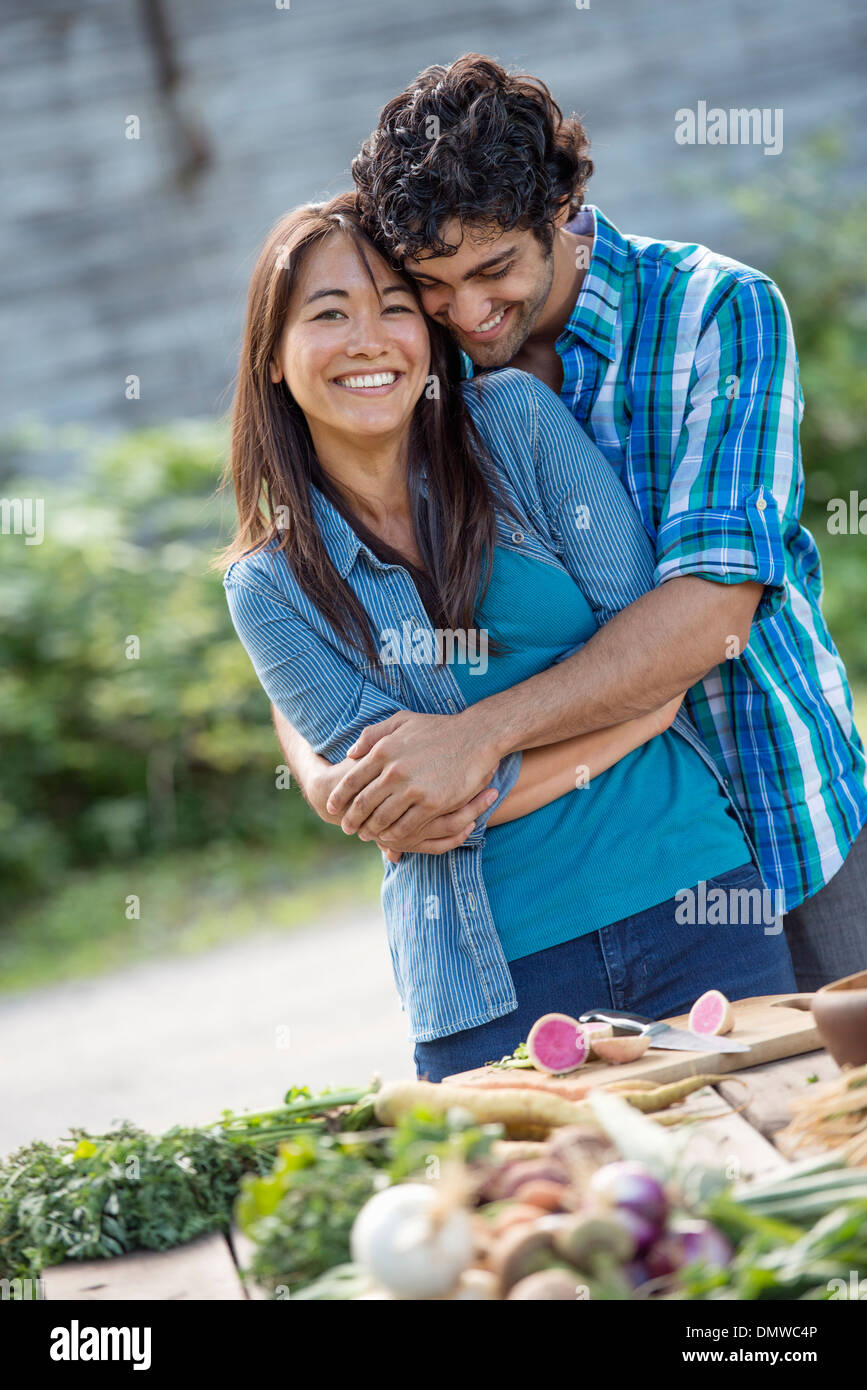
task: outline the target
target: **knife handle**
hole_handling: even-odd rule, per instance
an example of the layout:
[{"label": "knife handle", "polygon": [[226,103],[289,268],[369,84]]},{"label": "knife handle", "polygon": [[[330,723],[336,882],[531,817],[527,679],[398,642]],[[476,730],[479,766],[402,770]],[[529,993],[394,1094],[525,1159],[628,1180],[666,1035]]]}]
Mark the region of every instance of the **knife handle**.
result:
[{"label": "knife handle", "polygon": [[630,1033],[640,1033],[654,1021],[636,1014],[620,1012],[604,1009],[596,1009],[581,1014],[578,1019],[579,1023],[604,1022]]}]

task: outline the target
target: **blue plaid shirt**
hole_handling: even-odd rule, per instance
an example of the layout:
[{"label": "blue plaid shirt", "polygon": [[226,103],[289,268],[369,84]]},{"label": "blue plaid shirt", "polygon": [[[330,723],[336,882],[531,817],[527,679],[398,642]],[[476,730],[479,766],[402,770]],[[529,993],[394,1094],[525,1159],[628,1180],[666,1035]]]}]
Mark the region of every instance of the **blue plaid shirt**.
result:
[{"label": "blue plaid shirt", "polygon": [[852,701],[844,667],[821,613],[822,577],[816,542],[800,522],[804,485],[799,439],[803,402],[791,321],[781,293],[767,275],[701,247],[621,234],[596,207],[586,206],[569,230],[595,237],[589,265],[571,317],[555,345],[565,373],[560,397],[620,476],[656,548],[655,584],[686,574],[729,585],[751,579],[765,586],[746,651],[714,670],[688,693],[686,706],[745,815],[766,882],[786,912],[819,890],[838,870],[867,816],[864,749],[853,722]]},{"label": "blue plaid shirt", "polygon": [[[463,388],[472,416],[497,467],[500,487],[514,515],[497,511],[498,545],[570,573],[602,625],[653,587],[654,551],[640,518],[615,473],[549,388],[525,373],[507,369]],[[268,696],[316,751],[333,763],[343,759],[364,728],[402,709],[447,715],[467,707],[451,666],[413,659],[376,665],[340,637],[300,588],[282,552],[269,549],[245,557],[228,568],[224,581],[233,622]],[[484,882],[483,851],[488,813],[483,813],[464,845],[441,856],[405,853],[396,865],[385,861],[382,897],[395,980],[415,1041],[435,1039],[482,1024],[517,1009],[514,985],[493,920]],[[314,511],[329,557],[367,611],[374,635],[411,630],[423,649],[435,650],[433,627],[407,569],[381,562],[319,491],[311,487]],[[724,780],[683,710],[672,727],[694,746],[720,785]],[[521,754],[514,752],[501,761],[493,782],[503,795],[511,789],[520,771]]]}]

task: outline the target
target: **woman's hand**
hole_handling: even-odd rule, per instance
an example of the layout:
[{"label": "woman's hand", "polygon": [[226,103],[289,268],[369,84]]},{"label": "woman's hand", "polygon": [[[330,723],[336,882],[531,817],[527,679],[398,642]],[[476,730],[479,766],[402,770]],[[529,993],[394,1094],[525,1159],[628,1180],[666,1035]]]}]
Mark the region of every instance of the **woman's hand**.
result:
[{"label": "woman's hand", "polygon": [[495,788],[486,788],[461,809],[435,818],[425,826],[419,839],[413,842],[405,842],[400,821],[390,828],[382,838],[377,837],[375,841],[391,863],[399,862],[402,852],[441,854],[460,846],[475,827],[477,817],[485,811],[496,801],[498,793]]}]

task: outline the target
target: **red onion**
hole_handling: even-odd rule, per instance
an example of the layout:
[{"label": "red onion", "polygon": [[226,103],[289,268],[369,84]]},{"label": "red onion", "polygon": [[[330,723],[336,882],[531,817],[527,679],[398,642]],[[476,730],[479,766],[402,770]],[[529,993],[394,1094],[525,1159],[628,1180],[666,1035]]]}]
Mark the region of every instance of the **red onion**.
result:
[{"label": "red onion", "polygon": [[648,1269],[654,1278],[670,1275],[685,1265],[699,1261],[711,1268],[724,1268],[730,1263],[734,1251],[726,1238],[715,1226],[705,1220],[682,1217],[673,1218],[669,1227],[647,1252],[644,1257]]},{"label": "red onion", "polygon": [[650,1219],[646,1215],[626,1207],[616,1207],[610,1213],[628,1232],[632,1239],[636,1253],[640,1255],[651,1247],[660,1235],[660,1227],[658,1223]]},{"label": "red onion", "polygon": [[656,1279],[671,1275],[685,1263],[684,1246],[682,1238],[670,1232],[664,1232],[645,1254],[644,1259],[648,1273],[648,1277]]},{"label": "red onion", "polygon": [[588,1185],[588,1191],[594,1200],[606,1206],[631,1211],[645,1219],[660,1231],[664,1223],[668,1207],[665,1191],[656,1177],[641,1163],[624,1160],[604,1165],[593,1174]]},{"label": "red onion", "polygon": [[725,1236],[708,1221],[700,1219],[679,1218],[672,1223],[671,1233],[682,1241],[685,1264],[699,1261],[711,1268],[724,1268],[730,1264],[733,1254],[733,1248]]}]

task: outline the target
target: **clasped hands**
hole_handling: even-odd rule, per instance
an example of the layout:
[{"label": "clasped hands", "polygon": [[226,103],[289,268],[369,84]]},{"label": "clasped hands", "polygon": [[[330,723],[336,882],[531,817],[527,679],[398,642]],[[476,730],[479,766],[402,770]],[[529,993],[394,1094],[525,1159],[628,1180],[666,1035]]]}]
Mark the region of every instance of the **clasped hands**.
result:
[{"label": "clasped hands", "polygon": [[313,800],[318,810],[324,809],[326,819],[364,840],[374,840],[392,862],[398,862],[402,852],[442,853],[461,845],[474,828],[475,820],[497,800],[498,792],[490,786],[500,759],[494,750],[465,719],[463,715],[431,715],[401,710],[380,723],[365,729],[342,763],[320,769]]}]

